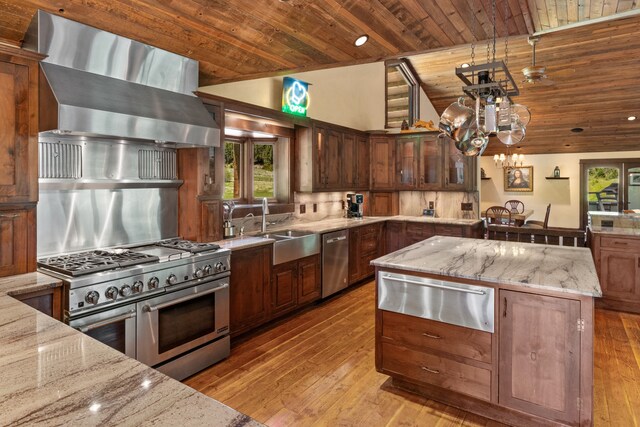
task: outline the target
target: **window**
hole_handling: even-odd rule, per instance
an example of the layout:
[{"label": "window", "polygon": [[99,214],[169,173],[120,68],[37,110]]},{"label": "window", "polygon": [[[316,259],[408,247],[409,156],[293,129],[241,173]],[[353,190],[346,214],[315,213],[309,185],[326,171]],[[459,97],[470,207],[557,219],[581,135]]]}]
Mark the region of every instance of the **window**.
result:
[{"label": "window", "polygon": [[385,78],[386,88],[386,128],[400,128],[403,121],[407,121],[408,125],[411,126],[419,119],[419,94],[420,88],[412,66],[406,59],[400,59],[398,60],[391,60],[386,62],[386,74]]},{"label": "window", "polygon": [[255,204],[265,197],[272,203],[289,203],[289,138],[231,138],[227,137],[224,148],[225,158],[225,178],[223,199],[228,200],[235,200],[241,203]]}]

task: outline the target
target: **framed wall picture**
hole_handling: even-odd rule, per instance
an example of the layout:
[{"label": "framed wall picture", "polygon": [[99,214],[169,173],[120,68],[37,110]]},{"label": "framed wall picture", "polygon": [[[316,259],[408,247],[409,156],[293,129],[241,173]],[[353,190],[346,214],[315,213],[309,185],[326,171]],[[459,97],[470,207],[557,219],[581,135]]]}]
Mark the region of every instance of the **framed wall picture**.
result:
[{"label": "framed wall picture", "polygon": [[504,167],[504,192],[533,192],[533,166],[523,166],[519,167]]}]

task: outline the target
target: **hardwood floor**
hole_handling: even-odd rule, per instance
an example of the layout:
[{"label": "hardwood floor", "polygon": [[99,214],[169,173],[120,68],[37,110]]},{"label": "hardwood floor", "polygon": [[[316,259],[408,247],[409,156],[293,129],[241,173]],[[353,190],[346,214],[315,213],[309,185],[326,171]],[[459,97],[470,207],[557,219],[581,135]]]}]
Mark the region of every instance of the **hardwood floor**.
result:
[{"label": "hardwood floor", "polygon": [[[286,320],[233,347],[230,358],[186,380],[186,384],[270,426],[351,425],[385,426],[498,426],[502,424],[391,387],[387,376],[377,373],[374,367],[374,283],[370,282]],[[598,310],[596,314],[594,394],[595,398],[594,418],[596,426],[631,426],[640,424],[640,315]]]}]

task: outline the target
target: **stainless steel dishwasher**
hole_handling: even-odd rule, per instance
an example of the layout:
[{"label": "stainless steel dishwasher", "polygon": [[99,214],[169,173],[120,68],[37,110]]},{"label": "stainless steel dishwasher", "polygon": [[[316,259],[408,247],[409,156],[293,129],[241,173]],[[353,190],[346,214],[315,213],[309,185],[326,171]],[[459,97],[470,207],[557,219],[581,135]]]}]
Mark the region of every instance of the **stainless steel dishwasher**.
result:
[{"label": "stainless steel dishwasher", "polygon": [[348,287],[348,267],[349,249],[348,230],[342,230],[334,232],[323,234],[322,245],[322,299]]}]

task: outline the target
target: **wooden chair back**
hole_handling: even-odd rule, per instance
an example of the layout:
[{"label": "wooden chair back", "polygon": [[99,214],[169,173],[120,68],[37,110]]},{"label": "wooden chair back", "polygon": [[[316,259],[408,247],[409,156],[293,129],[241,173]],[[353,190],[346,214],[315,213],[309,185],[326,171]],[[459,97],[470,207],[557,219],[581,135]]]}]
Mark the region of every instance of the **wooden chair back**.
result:
[{"label": "wooden chair back", "polygon": [[505,204],[505,208],[509,209],[512,213],[523,213],[525,209],[525,206],[523,202],[518,200],[508,200]]},{"label": "wooden chair back", "polygon": [[550,215],[551,204],[548,204],[546,211],[545,217],[543,225],[543,228],[546,229],[548,228],[549,217]]},{"label": "wooden chair back", "polygon": [[492,206],[487,209],[486,214],[487,224],[506,225],[511,225],[511,211],[503,206]]}]

